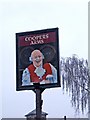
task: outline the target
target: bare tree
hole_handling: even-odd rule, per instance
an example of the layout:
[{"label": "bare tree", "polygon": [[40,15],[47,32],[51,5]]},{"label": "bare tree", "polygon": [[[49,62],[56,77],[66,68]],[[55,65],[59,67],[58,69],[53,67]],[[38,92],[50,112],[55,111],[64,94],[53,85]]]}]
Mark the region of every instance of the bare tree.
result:
[{"label": "bare tree", "polygon": [[90,74],[88,66],[88,64],[87,60],[82,59],[84,58],[80,59],[79,59],[77,55],[74,54],[72,57],[62,58],[61,59],[60,63],[61,62],[60,66],[61,64],[61,70],[62,82],[63,90],[65,90],[70,93],[71,93],[71,99],[72,105],[76,108],[76,112],[79,112],[80,108],[82,111],[83,114],[84,112],[85,111],[87,106],[88,106],[88,116],[89,120],[90,120]]}]

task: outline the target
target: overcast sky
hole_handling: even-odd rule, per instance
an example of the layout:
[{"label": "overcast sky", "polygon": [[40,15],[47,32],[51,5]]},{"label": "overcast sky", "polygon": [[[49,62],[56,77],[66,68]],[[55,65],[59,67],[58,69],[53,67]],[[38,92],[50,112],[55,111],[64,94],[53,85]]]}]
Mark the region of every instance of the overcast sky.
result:
[{"label": "overcast sky", "polygon": [[[16,43],[15,33],[29,31],[38,30],[57,27],[59,28],[59,32],[60,52],[60,56],[63,57],[67,57],[73,55],[71,54],[76,54],[81,58],[87,59],[88,57],[88,0],[36,0],[5,0],[1,0],[0,3],[0,56],[1,54],[0,63],[0,69],[1,77],[2,85],[1,83],[2,89],[2,104],[0,98],[0,105],[2,105],[2,116],[3,118],[14,117],[24,117],[24,115],[36,108],[35,107],[35,95],[33,91],[23,91],[17,92],[16,89],[16,56],[15,41]],[[75,113],[74,109],[71,105],[70,101],[70,97],[67,94],[63,95],[63,93],[62,88],[54,88],[52,89],[48,89],[43,92],[43,98],[44,102],[43,107],[43,111],[47,112],[48,113],[48,117],[62,117],[66,115],[68,117],[75,117]],[[77,117],[86,117],[87,115],[88,114],[82,115],[81,114],[76,116]],[[1,106],[0,108],[0,116],[1,114]]]}]

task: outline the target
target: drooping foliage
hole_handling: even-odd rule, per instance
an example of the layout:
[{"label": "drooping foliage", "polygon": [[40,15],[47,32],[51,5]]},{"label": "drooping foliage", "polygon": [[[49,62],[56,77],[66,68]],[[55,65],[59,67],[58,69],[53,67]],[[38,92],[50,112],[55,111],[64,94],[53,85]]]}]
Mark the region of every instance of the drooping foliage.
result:
[{"label": "drooping foliage", "polygon": [[89,80],[90,76],[88,67],[88,63],[87,60],[81,59],[77,57],[78,56],[74,54],[74,55],[71,56],[73,57],[61,58],[61,65],[60,63],[61,69],[62,85],[64,91],[66,90],[67,92],[71,94],[71,101],[72,105],[76,108],[76,112],[79,112],[80,108],[82,111],[83,114],[84,112],[84,111],[86,108],[88,104],[88,93],[89,91],[88,86],[89,81],[90,83],[90,78]]}]

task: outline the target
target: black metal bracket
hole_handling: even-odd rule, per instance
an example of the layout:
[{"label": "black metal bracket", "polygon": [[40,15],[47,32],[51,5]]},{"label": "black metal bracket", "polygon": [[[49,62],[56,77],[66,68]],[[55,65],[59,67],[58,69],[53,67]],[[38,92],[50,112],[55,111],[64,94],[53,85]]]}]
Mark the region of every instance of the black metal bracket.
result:
[{"label": "black metal bracket", "polygon": [[40,85],[40,83],[33,83],[34,85],[34,90],[33,88],[34,93],[36,93],[36,89],[40,89],[41,94],[45,89],[46,88],[41,88]]}]

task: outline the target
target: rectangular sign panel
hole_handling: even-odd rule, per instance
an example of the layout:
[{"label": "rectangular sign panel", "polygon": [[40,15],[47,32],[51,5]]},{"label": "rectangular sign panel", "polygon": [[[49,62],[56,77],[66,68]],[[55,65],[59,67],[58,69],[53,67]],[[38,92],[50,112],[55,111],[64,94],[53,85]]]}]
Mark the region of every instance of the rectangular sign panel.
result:
[{"label": "rectangular sign panel", "polygon": [[59,61],[60,63],[59,54],[59,41],[58,28],[53,28],[51,29],[47,29],[34,31],[26,32],[16,33],[16,90],[34,90],[37,83],[38,84],[40,88],[44,88],[59,87],[60,85],[60,80]]}]

